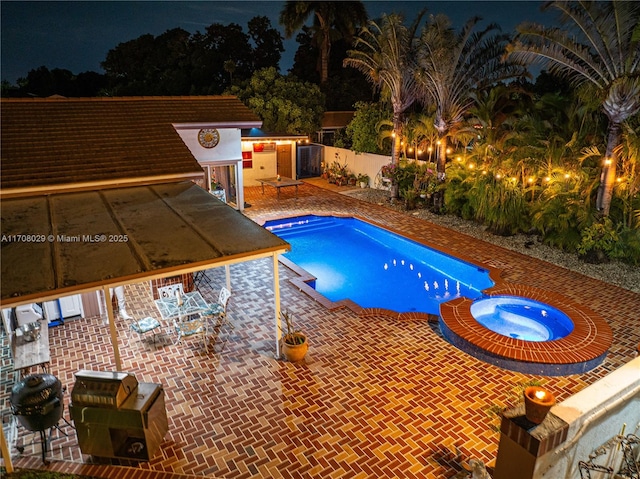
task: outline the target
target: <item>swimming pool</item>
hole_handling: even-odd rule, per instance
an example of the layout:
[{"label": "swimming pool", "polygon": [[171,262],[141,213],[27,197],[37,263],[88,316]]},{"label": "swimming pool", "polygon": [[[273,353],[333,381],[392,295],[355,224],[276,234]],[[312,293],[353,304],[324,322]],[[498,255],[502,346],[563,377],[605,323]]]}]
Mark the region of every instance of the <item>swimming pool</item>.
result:
[{"label": "swimming pool", "polygon": [[[384,315],[407,319],[437,319],[443,337],[459,349],[483,361],[503,368],[525,373],[555,376],[586,372],[603,362],[613,338],[611,329],[602,317],[558,293],[518,284],[502,283],[496,286],[489,276],[490,271],[356,218],[306,215],[265,222],[265,227],[290,243],[292,248],[283,258],[291,269],[305,268],[292,282],[322,302],[324,296],[337,303],[348,298],[359,305],[360,315]],[[499,333],[484,325],[470,312],[474,304],[477,317],[499,310],[498,321],[506,319],[513,323]],[[550,332],[545,325],[532,325],[536,318],[546,317],[552,308],[556,314]],[[513,328],[523,319],[526,328],[516,333]]]},{"label": "swimming pool", "polygon": [[[561,294],[522,284],[504,283],[484,291],[485,297],[478,300],[459,298],[442,304],[439,319],[440,330],[448,341],[463,351],[483,361],[503,368],[528,374],[555,376],[578,374],[591,370],[603,362],[613,340],[612,330],[603,318],[591,310]],[[493,326],[481,324],[483,313],[489,314],[498,307],[502,305],[509,323],[514,323],[516,318],[510,314],[523,313],[524,306],[530,306],[524,321],[525,329],[513,329],[514,324]],[[539,325],[527,329],[533,319],[542,317]],[[549,320],[551,311],[558,312],[554,319]],[[540,338],[549,335],[545,341]],[[542,331],[541,327],[552,330]]]},{"label": "swimming pool", "polygon": [[574,325],[570,318],[563,312],[547,304],[526,298],[502,295],[479,299],[474,301],[470,308],[471,314],[480,324],[493,331],[504,336],[527,341],[552,341],[565,337],[574,329]]},{"label": "swimming pool", "polygon": [[315,276],[315,289],[333,302],[349,299],[363,308],[383,308],[401,313],[414,312],[438,315],[440,304],[459,297],[476,298],[481,297],[481,291],[494,285],[488,270],[466,262],[359,219],[348,217],[306,215],[265,222],[264,227],[291,244],[291,251],[283,255],[297,265]]}]

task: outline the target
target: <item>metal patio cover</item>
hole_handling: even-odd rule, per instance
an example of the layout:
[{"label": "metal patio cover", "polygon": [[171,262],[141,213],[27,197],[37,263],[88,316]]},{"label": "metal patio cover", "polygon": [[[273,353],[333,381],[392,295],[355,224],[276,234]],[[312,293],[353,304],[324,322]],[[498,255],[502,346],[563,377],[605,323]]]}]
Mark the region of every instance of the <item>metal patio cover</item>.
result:
[{"label": "metal patio cover", "polygon": [[175,275],[285,253],[289,248],[288,244],[190,181],[2,199],[0,228],[2,233],[0,294],[2,308],[51,299],[66,295],[150,279]]}]

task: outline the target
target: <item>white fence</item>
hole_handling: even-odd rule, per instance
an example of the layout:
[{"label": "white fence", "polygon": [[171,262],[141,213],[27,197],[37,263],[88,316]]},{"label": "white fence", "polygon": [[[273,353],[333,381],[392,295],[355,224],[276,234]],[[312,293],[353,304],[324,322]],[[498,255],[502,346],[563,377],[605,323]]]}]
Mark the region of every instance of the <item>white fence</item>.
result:
[{"label": "white fence", "polygon": [[338,161],[342,165],[347,164],[349,171],[355,174],[365,174],[369,176],[370,180],[370,188],[383,186],[376,184],[376,179],[380,171],[381,167],[391,162],[391,157],[389,156],[366,153],[356,153],[347,149],[325,146],[324,149],[324,161],[327,165],[331,165],[334,161]]}]

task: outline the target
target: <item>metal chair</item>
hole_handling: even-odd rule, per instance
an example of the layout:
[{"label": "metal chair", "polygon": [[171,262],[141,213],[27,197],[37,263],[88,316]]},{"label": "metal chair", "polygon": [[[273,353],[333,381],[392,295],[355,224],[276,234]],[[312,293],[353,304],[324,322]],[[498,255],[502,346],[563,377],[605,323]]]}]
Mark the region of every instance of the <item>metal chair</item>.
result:
[{"label": "metal chair", "polygon": [[174,319],[174,327],[177,335],[176,344],[180,343],[185,338],[202,338],[202,343],[204,348],[207,349],[207,322],[199,313],[185,317],[181,317]]},{"label": "metal chair", "polygon": [[228,302],[231,296],[231,292],[226,288],[222,287],[219,294],[218,299],[216,303],[209,304],[209,308],[201,313],[206,320],[208,325],[209,331],[212,336],[215,334],[215,338],[217,339],[222,326],[227,325],[234,327],[232,323],[229,320],[227,314],[227,308]]},{"label": "metal chair", "polygon": [[202,313],[202,314],[210,323],[215,322],[214,327],[217,328],[229,324],[233,329],[233,324],[228,319],[226,310],[227,308],[228,302],[231,296],[231,292],[226,287],[222,287],[219,294],[217,302],[209,305],[209,308]]},{"label": "metal chair", "polygon": [[180,294],[184,294],[184,288],[182,283],[176,283],[170,285],[157,288],[158,294],[160,299],[174,298],[177,289],[180,293]]},{"label": "metal chair", "polygon": [[[154,347],[156,342],[156,333],[159,328],[161,328],[161,323],[156,319],[152,317],[146,317],[140,320],[136,320],[134,317],[130,321],[130,335],[137,334],[140,341],[144,343],[144,337],[151,333],[153,340]],[[130,343],[131,337],[129,341]]]}]

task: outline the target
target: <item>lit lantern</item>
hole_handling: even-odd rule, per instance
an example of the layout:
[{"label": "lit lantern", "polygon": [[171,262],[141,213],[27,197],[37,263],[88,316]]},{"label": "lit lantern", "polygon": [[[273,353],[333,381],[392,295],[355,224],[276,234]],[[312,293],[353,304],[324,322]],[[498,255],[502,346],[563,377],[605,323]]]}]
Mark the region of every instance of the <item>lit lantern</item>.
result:
[{"label": "lit lantern", "polygon": [[525,413],[527,420],[535,424],[540,424],[544,419],[551,408],[556,402],[553,394],[549,391],[543,388],[536,386],[528,386],[524,391]]}]

